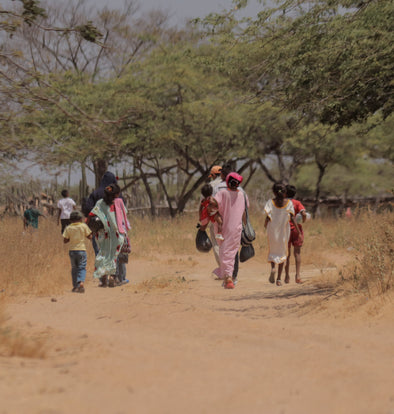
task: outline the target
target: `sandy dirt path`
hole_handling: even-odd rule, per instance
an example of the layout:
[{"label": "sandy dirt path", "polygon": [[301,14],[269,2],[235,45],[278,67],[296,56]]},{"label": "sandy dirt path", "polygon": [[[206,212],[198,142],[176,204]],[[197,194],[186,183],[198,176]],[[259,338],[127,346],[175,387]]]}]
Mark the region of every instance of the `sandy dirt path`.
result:
[{"label": "sandy dirt path", "polygon": [[[268,265],[255,258],[241,265],[239,283],[233,291],[225,290],[209,275],[214,263],[212,257],[198,255],[175,260],[131,261],[128,266],[130,284],[115,288],[99,288],[95,282],[88,282],[85,294],[65,293],[56,297],[18,298],[7,306],[8,324],[26,335],[38,335],[45,339],[47,352],[46,359],[0,358],[0,414],[120,413],[191,413],[248,413],[299,414],[318,413],[394,414],[394,320],[392,310],[379,315],[368,315],[358,312],[346,313],[341,309],[342,301],[332,298],[329,291],[314,286],[310,281],[322,271],[313,267],[304,267],[305,284],[277,287],[267,283]],[[330,303],[326,310],[317,310],[317,301]]]}]

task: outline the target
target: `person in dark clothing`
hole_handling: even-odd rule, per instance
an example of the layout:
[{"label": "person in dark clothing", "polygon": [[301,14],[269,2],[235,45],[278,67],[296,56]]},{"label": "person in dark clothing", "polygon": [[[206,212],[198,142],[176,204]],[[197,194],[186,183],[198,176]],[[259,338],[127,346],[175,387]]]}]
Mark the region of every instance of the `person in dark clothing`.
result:
[{"label": "person in dark clothing", "polygon": [[26,230],[30,226],[33,228],[37,229],[38,227],[38,219],[40,216],[45,217],[40,211],[34,208],[34,202],[32,199],[29,203],[29,208],[24,211],[24,229]]},{"label": "person in dark clothing", "polygon": [[[91,193],[87,199],[83,204],[82,209],[83,214],[88,217],[90,212],[94,207],[96,205],[97,201],[103,198],[105,188],[112,184],[117,184],[117,180],[115,175],[107,170],[104,174],[101,180],[98,188]],[[92,244],[96,257],[99,250],[96,241],[97,234],[95,234],[92,239]]]}]

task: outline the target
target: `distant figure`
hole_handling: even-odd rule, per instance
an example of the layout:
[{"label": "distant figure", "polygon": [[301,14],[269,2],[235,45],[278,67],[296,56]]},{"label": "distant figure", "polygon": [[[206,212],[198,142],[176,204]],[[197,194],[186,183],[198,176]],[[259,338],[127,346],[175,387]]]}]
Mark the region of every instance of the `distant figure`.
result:
[{"label": "distant figure", "polygon": [[269,283],[275,283],[275,267],[278,263],[278,273],[276,281],[276,286],[281,286],[281,276],[284,264],[287,259],[288,245],[290,234],[290,226],[289,221],[291,221],[299,234],[300,232],[299,227],[295,220],[294,208],[292,202],[286,198],[286,188],[284,184],[276,183],[273,187],[273,192],[275,197],[267,202],[264,209],[266,217],[264,226],[267,230],[269,249],[268,260],[271,264],[271,270],[269,278]]},{"label": "distant figure", "polygon": [[75,209],[76,205],[76,204],[73,199],[70,198],[68,190],[64,189],[65,190],[62,190],[61,194],[63,198],[59,200],[57,204],[58,212],[57,222],[58,226],[61,222],[61,232],[63,235],[64,229],[65,231],[66,226],[70,224],[70,216],[71,212]]},{"label": "distant figure", "polygon": [[286,185],[286,194],[293,204],[295,217],[298,224],[299,231],[298,233],[293,223],[290,220],[290,236],[288,246],[288,256],[286,261],[285,270],[285,283],[290,283],[290,277],[289,271],[290,267],[291,247],[292,245],[293,247],[296,269],[295,280],[296,283],[303,283],[300,276],[301,262],[301,248],[303,244],[304,239],[304,235],[302,225],[298,222],[297,218],[301,216],[302,223],[306,222],[307,216],[306,209],[300,201],[295,199],[294,198],[296,194],[296,187],[292,185]]},{"label": "distant figure", "polygon": [[215,239],[223,241],[224,239],[222,233],[222,229],[223,221],[218,211],[218,204],[216,200],[212,197],[213,189],[210,184],[206,184],[202,187],[201,192],[203,198],[200,204],[199,211],[199,220],[200,230],[205,231],[209,223],[217,223],[217,232],[215,235]]},{"label": "distant figure", "polygon": [[350,207],[347,207],[345,212],[345,216],[347,219],[351,219],[352,217],[352,212]]},{"label": "distant figure", "polygon": [[71,265],[72,284],[73,284],[72,292],[84,293],[85,291],[84,284],[86,275],[87,255],[86,251],[85,238],[90,239],[92,238],[92,233],[86,224],[82,222],[83,215],[78,211],[73,211],[70,215],[70,224],[65,229],[63,236],[64,243],[70,243],[69,248],[69,254]]},{"label": "distant figure", "polygon": [[30,226],[33,228],[37,229],[38,227],[38,219],[40,216],[45,217],[40,211],[34,208],[34,201],[32,200],[30,201],[29,202],[29,208],[24,211],[24,229],[26,230]]},{"label": "distant figure", "polygon": [[[83,214],[87,217],[96,204],[98,200],[102,199],[104,196],[104,192],[105,188],[112,184],[117,184],[117,180],[115,175],[107,170],[104,174],[100,182],[99,187],[90,194],[83,206],[82,209]],[[96,233],[92,239],[92,243],[95,254],[97,256],[99,249],[96,241],[98,236]]]}]

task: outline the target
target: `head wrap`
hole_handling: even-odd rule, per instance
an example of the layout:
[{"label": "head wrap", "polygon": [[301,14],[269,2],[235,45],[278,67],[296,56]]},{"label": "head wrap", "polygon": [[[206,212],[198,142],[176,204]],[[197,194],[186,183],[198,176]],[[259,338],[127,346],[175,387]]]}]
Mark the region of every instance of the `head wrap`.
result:
[{"label": "head wrap", "polygon": [[235,188],[239,186],[239,184],[243,181],[243,177],[239,174],[235,172],[232,172],[228,174],[226,178],[226,183],[228,188],[233,188],[228,184],[235,181],[234,180],[238,183],[237,184]]},{"label": "head wrap", "polygon": [[221,166],[216,165],[211,168],[209,178],[213,178],[217,176],[218,175],[220,175],[222,168]]}]

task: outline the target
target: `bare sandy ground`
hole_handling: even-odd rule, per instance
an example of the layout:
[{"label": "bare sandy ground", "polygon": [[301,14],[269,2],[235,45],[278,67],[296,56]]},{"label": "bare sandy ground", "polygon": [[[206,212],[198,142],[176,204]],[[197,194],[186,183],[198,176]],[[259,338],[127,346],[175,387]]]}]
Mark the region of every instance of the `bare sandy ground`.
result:
[{"label": "bare sandy ground", "polygon": [[257,258],[241,265],[239,283],[233,291],[225,290],[209,275],[215,264],[212,255],[201,254],[174,260],[159,258],[148,261],[131,261],[128,266],[130,284],[115,288],[98,288],[96,282],[88,282],[85,295],[66,291],[62,296],[37,298],[31,297],[18,298],[7,306],[8,323],[24,335],[38,335],[46,340],[46,359],[0,358],[0,414],[121,413],[197,413],[339,414],[343,413],[394,414],[394,323],[392,303],[386,304],[385,311],[373,312],[365,305],[351,310],[327,290],[315,287],[310,281],[322,271],[311,266],[303,268],[306,284],[277,287],[268,283],[268,265]]}]

